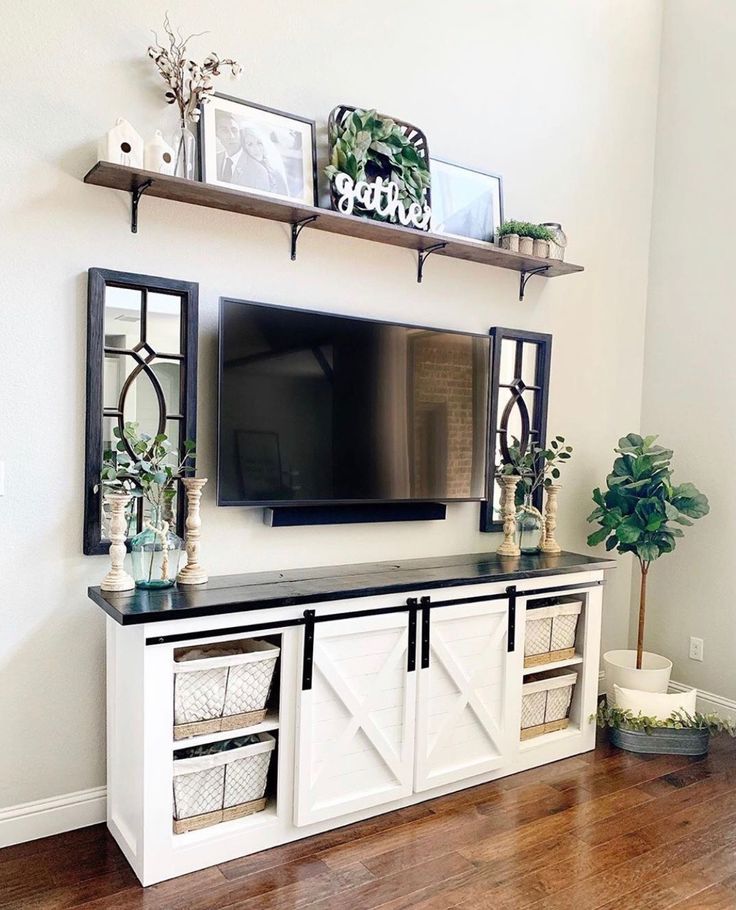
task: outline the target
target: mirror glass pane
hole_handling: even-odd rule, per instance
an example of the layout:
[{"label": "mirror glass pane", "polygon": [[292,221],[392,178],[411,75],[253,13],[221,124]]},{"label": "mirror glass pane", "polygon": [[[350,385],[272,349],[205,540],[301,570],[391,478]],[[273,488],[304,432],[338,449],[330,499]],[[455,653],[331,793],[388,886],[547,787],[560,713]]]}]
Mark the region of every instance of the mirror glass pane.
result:
[{"label": "mirror glass pane", "polygon": [[181,366],[179,361],[156,360],[151,363],[151,367],[163,391],[167,414],[175,415],[180,413],[180,384]]},{"label": "mirror glass pane", "polygon": [[108,353],[104,355],[103,374],[103,408],[107,410],[118,408],[121,391],[132,359],[129,355]]},{"label": "mirror glass pane", "polygon": [[124,403],[123,413],[125,422],[134,422],[138,425],[137,430],[138,434],[147,434],[154,438],[158,434],[161,417],[159,400],[151,378],[146,370],[141,369],[128,387]]},{"label": "mirror glass pane", "polygon": [[149,346],[158,353],[178,354],[182,353],[181,338],[181,322],[182,300],[180,296],[176,295],[149,292],[147,296],[147,315],[146,340]]},{"label": "mirror glass pane", "polygon": [[515,377],[514,373],[516,344],[516,340],[506,339],[501,339],[501,355],[499,379],[501,384],[509,384]]},{"label": "mirror glass pane", "polygon": [[130,288],[122,288],[107,286],[105,293],[105,304],[104,327],[105,336],[115,336],[115,342],[112,346],[130,349],[141,340],[141,318],[142,296],[141,291]]},{"label": "mirror glass pane", "polygon": [[526,385],[532,385],[536,384],[536,367],[537,345],[532,343],[523,342],[522,363],[522,379]]}]

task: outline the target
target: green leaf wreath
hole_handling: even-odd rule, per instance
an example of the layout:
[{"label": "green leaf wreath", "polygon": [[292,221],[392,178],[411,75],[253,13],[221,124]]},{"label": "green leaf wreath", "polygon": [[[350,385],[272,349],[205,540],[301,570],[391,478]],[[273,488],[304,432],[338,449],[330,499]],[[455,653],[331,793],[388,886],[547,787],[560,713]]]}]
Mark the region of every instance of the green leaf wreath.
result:
[{"label": "green leaf wreath", "polygon": [[[430,184],[429,162],[420,153],[400,125],[390,118],[379,114],[374,110],[357,109],[333,126],[330,137],[331,151],[331,162],[325,169],[326,175],[332,180],[339,173],[346,173],[356,183],[360,181],[373,182],[378,176],[397,185],[399,199],[407,209],[412,202],[423,206]],[[378,220],[387,221],[386,217],[356,205],[355,212]]]}]

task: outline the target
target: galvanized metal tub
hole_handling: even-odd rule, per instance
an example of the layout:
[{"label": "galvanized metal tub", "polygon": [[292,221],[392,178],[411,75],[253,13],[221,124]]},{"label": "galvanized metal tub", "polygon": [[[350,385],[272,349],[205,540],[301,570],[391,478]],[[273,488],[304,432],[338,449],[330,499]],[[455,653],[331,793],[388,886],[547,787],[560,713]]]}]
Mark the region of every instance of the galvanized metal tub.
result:
[{"label": "galvanized metal tub", "polygon": [[654,729],[650,733],[612,728],[608,730],[611,744],[628,751],[645,754],[668,754],[699,756],[708,753],[710,735],[708,730],[694,729],[676,729],[662,728]]}]

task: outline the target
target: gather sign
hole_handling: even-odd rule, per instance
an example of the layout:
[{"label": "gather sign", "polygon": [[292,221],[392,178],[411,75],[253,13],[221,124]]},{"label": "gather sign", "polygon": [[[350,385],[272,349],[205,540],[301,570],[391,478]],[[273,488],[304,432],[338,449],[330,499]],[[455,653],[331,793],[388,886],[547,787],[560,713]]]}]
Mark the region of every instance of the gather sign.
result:
[{"label": "gather sign", "polygon": [[365,210],[375,212],[383,218],[398,220],[400,224],[423,230],[428,230],[431,217],[430,205],[411,202],[407,208],[399,198],[399,189],[396,184],[379,176],[370,182],[362,180],[354,181],[346,172],[338,172],[333,179],[334,185],[339,197],[337,201],[337,210],[345,214],[353,214],[356,202]]}]

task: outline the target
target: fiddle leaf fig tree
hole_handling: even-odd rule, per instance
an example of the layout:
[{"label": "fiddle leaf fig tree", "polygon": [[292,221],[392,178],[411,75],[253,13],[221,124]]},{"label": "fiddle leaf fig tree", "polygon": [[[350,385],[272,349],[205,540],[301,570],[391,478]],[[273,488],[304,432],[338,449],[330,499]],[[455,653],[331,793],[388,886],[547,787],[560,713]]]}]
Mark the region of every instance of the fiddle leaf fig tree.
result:
[{"label": "fiddle leaf fig tree", "polygon": [[657,436],[644,437],[631,433],[619,440],[612,472],[607,476],[605,492],[597,488],[592,492],[596,507],[587,520],[601,526],[588,537],[588,546],[595,546],[604,542],[607,550],[635,554],[640,566],[640,600],[636,668],[641,669],[642,664],[647,576],[652,562],[675,549],[677,539],[684,536],[683,528],[709,513],[708,499],[692,483],[672,484],[672,450],[655,444]]}]

